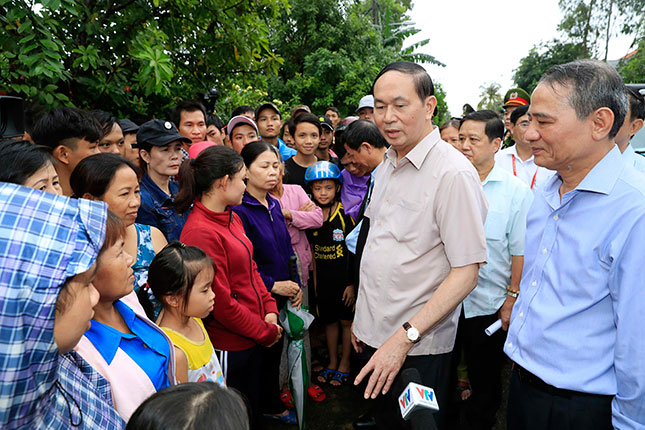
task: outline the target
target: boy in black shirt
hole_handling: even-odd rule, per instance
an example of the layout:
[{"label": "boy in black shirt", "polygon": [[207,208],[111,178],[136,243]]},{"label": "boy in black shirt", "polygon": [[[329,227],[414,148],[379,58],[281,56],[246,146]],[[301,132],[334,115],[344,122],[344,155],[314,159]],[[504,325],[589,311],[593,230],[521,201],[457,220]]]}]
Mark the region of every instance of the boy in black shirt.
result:
[{"label": "boy in black shirt", "polygon": [[[319,161],[306,170],[305,179],[311,188],[314,202],[322,208],[324,221],[321,228],[307,231],[313,253],[314,269],[314,286],[317,298],[319,319],[324,323],[330,364],[316,377],[319,383],[329,382],[331,386],[340,386],[347,382],[349,375],[351,344],[351,327],[355,297],[355,291],[351,275],[352,263],[345,242],[345,235],[354,228],[354,220],[345,214],[339,198],[342,179],[338,167],[328,161]],[[339,320],[342,343],[342,355],[339,363],[338,354]]]},{"label": "boy in black shirt", "polygon": [[284,183],[301,185],[309,195],[310,192],[305,181],[305,173],[308,167],[314,165],[317,161],[315,154],[318,147],[322,129],[319,118],[314,115],[309,113],[301,113],[294,121],[290,131],[295,143],[296,154],[285,162],[285,174]]}]

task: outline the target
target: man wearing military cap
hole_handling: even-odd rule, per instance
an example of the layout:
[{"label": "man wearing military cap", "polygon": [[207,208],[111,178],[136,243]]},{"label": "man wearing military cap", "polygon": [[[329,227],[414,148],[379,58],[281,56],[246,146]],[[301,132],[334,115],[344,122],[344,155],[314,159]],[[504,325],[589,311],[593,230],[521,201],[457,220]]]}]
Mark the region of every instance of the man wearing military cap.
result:
[{"label": "man wearing military cap", "polygon": [[511,113],[518,107],[530,104],[530,96],[523,88],[513,88],[508,90],[503,99],[504,103],[503,107],[504,109],[504,117],[503,117],[505,129],[505,138],[503,147],[506,148],[514,144],[514,141],[511,133],[513,125],[510,120]]}]

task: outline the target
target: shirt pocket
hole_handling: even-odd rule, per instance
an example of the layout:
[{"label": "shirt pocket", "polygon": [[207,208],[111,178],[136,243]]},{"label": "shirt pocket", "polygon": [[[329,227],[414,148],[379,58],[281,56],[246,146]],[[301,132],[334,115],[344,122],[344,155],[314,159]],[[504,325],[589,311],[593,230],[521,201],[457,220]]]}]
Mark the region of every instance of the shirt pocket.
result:
[{"label": "shirt pocket", "polygon": [[154,209],[159,223],[158,227],[164,234],[169,241],[172,239],[168,239],[169,235],[173,236],[172,235],[177,227],[177,221],[176,216],[177,216],[172,208],[158,207]]},{"label": "shirt pocket", "polygon": [[395,239],[400,242],[406,242],[411,241],[420,235],[423,227],[422,210],[422,205],[419,203],[406,200],[400,200],[395,204],[393,216],[387,221],[391,226],[392,233]]},{"label": "shirt pocket", "polygon": [[485,224],[485,234],[487,240],[498,241],[502,241],[506,239],[506,217],[504,213],[493,211],[488,211],[487,218]]}]

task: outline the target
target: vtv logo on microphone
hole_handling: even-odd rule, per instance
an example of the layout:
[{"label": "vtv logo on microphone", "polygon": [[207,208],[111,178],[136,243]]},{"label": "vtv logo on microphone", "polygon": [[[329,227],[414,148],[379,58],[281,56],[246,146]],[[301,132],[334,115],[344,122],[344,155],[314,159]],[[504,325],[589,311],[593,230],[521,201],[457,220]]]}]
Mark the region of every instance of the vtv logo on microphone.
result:
[{"label": "vtv logo on microphone", "polygon": [[411,382],[402,393],[399,397],[399,405],[403,419],[408,419],[412,412],[420,408],[431,409],[437,411],[439,408],[433,389]]}]

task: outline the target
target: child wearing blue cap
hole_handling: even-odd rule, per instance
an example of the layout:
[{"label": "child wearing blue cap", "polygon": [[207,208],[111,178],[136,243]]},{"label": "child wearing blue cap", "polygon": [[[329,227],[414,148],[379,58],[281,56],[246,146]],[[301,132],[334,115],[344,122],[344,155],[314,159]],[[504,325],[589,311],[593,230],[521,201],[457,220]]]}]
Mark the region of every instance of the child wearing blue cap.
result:
[{"label": "child wearing blue cap", "polygon": [[[355,298],[355,289],[351,281],[351,273],[352,263],[345,242],[345,235],[354,228],[354,220],[344,213],[343,207],[339,199],[342,182],[340,171],[335,164],[325,161],[320,161],[306,169],[305,180],[311,189],[314,202],[322,208],[324,222],[320,228],[308,231],[314,262],[314,286],[316,293],[319,320],[324,323],[329,359],[328,366],[321,371],[317,378],[319,384],[328,382],[331,386],[338,387],[346,383],[349,377],[351,342],[351,327]],[[342,352],[340,362],[338,360],[339,321],[340,325]]]}]

